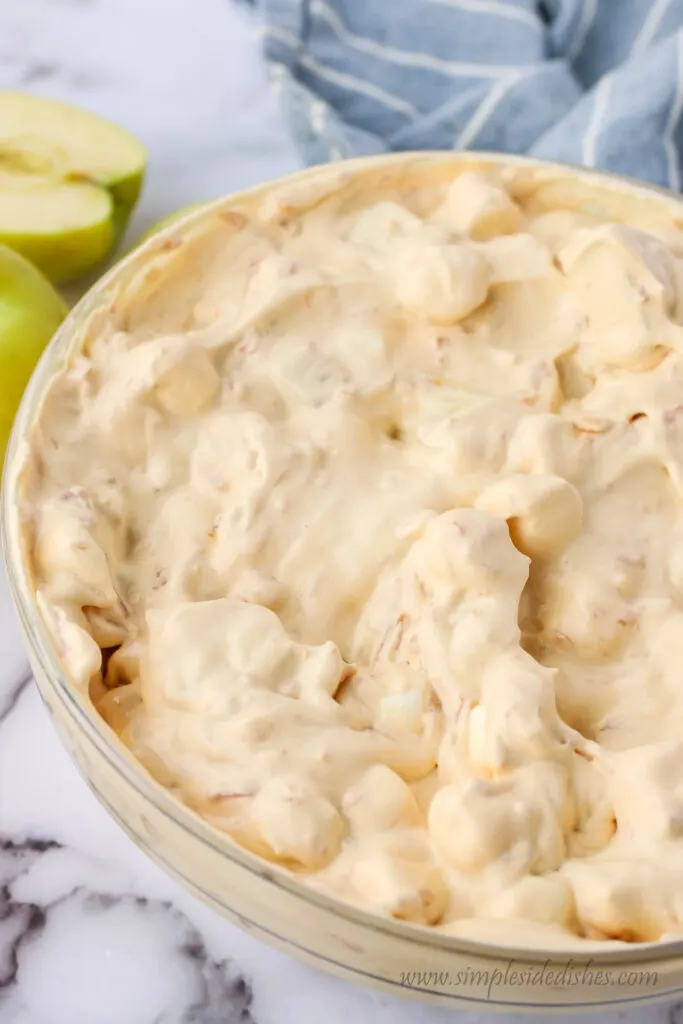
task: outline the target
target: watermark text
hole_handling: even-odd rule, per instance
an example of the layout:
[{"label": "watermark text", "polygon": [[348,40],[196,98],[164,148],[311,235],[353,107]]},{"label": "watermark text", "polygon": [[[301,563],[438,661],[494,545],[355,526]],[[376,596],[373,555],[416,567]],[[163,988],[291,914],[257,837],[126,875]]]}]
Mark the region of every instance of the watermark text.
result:
[{"label": "watermark text", "polygon": [[511,959],[504,967],[486,968],[462,968],[455,971],[403,971],[400,975],[400,984],[406,987],[425,990],[464,989],[484,990],[488,999],[494,998],[497,992],[511,988],[542,987],[556,989],[579,987],[614,987],[655,988],[658,980],[657,971],[596,965],[593,960],[583,961],[570,960],[559,962],[548,959],[543,964],[532,965]]}]

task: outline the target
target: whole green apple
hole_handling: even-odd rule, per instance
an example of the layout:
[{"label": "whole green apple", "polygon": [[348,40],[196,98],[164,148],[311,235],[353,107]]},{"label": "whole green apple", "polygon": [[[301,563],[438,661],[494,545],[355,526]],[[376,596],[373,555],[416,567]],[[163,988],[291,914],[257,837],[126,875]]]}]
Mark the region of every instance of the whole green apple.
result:
[{"label": "whole green apple", "polygon": [[2,463],[13,420],[25,388],[42,352],[67,313],[67,307],[55,289],[39,270],[17,253],[0,244],[0,468]]}]

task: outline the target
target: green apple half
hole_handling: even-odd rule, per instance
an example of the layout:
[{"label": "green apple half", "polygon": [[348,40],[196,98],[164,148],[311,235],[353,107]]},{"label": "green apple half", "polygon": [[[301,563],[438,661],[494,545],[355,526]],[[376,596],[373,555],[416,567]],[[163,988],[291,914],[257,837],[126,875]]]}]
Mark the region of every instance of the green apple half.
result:
[{"label": "green apple half", "polygon": [[67,307],[49,281],[31,264],[19,254],[0,244],[0,470],[13,420],[25,388],[36,364],[45,347],[66,315]]},{"label": "green apple half", "polygon": [[101,263],[118,239],[139,196],[147,160],[144,146],[128,131],[96,115],[67,104],[24,93],[0,91],[0,241],[24,255],[54,281],[70,281]]}]

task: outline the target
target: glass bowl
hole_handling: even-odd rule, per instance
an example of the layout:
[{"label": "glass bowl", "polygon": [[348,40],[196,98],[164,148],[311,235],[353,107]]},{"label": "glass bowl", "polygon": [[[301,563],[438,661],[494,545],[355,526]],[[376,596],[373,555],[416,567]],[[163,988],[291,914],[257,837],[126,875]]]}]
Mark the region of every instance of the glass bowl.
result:
[{"label": "glass bowl", "polygon": [[417,1000],[456,1007],[537,1011],[602,1009],[675,998],[683,991],[683,941],[632,945],[581,941],[555,948],[532,948],[519,936],[517,947],[457,938],[423,927],[380,917],[311,890],[287,872],[246,851],[178,801],[145,771],[67,676],[36,603],[21,526],[19,481],[25,454],[26,435],[39,410],[49,380],[80,341],[87,319],[108,300],[114,287],[139,272],[172,237],[189,233],[214,214],[228,212],[235,201],[280,189],[280,196],[312,188],[320,194],[379,175],[389,183],[408,166],[415,172],[446,177],[452,170],[496,165],[529,171],[569,198],[566,202],[594,205],[653,204],[683,219],[682,197],[613,175],[499,154],[467,154],[427,152],[374,157],[312,168],[207,205],[155,236],[109,271],[74,308],[44,353],[25,394],[6,454],[0,523],[7,572],[31,664],[42,698],[64,743],[91,789],[121,827],[160,867],[231,922],[285,952],[332,974]]}]

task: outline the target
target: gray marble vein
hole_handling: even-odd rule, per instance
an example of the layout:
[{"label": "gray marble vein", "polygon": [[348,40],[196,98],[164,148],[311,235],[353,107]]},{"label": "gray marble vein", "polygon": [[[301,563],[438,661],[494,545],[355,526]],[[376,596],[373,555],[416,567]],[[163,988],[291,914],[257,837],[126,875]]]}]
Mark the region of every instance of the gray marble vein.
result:
[{"label": "gray marble vein", "polygon": [[7,989],[16,983],[22,944],[28,941],[44,927],[46,918],[45,911],[37,905],[13,900],[10,887],[17,877],[30,868],[39,856],[48,850],[58,848],[59,844],[49,839],[30,838],[20,842],[0,835],[0,1011],[7,994]]},{"label": "gray marble vein", "polygon": [[[16,881],[37,866],[44,854],[65,849],[54,839],[30,838],[20,842],[0,836],[0,1020],[11,1019],[9,1015],[25,1014],[27,1001],[31,1005],[31,994],[22,983],[22,974],[32,971],[31,962],[51,957],[52,943],[64,940],[64,929],[77,918],[85,919],[105,945],[110,930],[118,928],[122,919],[127,929],[144,926],[150,929],[152,956],[147,942],[142,952],[153,961],[155,944],[162,961],[168,961],[168,969],[185,972],[174,1002],[162,1007],[160,1021],[177,1024],[257,1024],[252,1012],[253,990],[251,983],[229,958],[212,955],[203,936],[186,915],[170,902],[129,893],[97,891],[78,885],[54,899],[30,901],[17,895]],[[60,1021],[59,1010],[55,1007],[55,1021]]]},{"label": "gray marble vein", "polygon": [[29,669],[19,676],[8,676],[7,682],[0,688],[0,724],[11,713],[22,693],[32,680],[32,674]]}]

